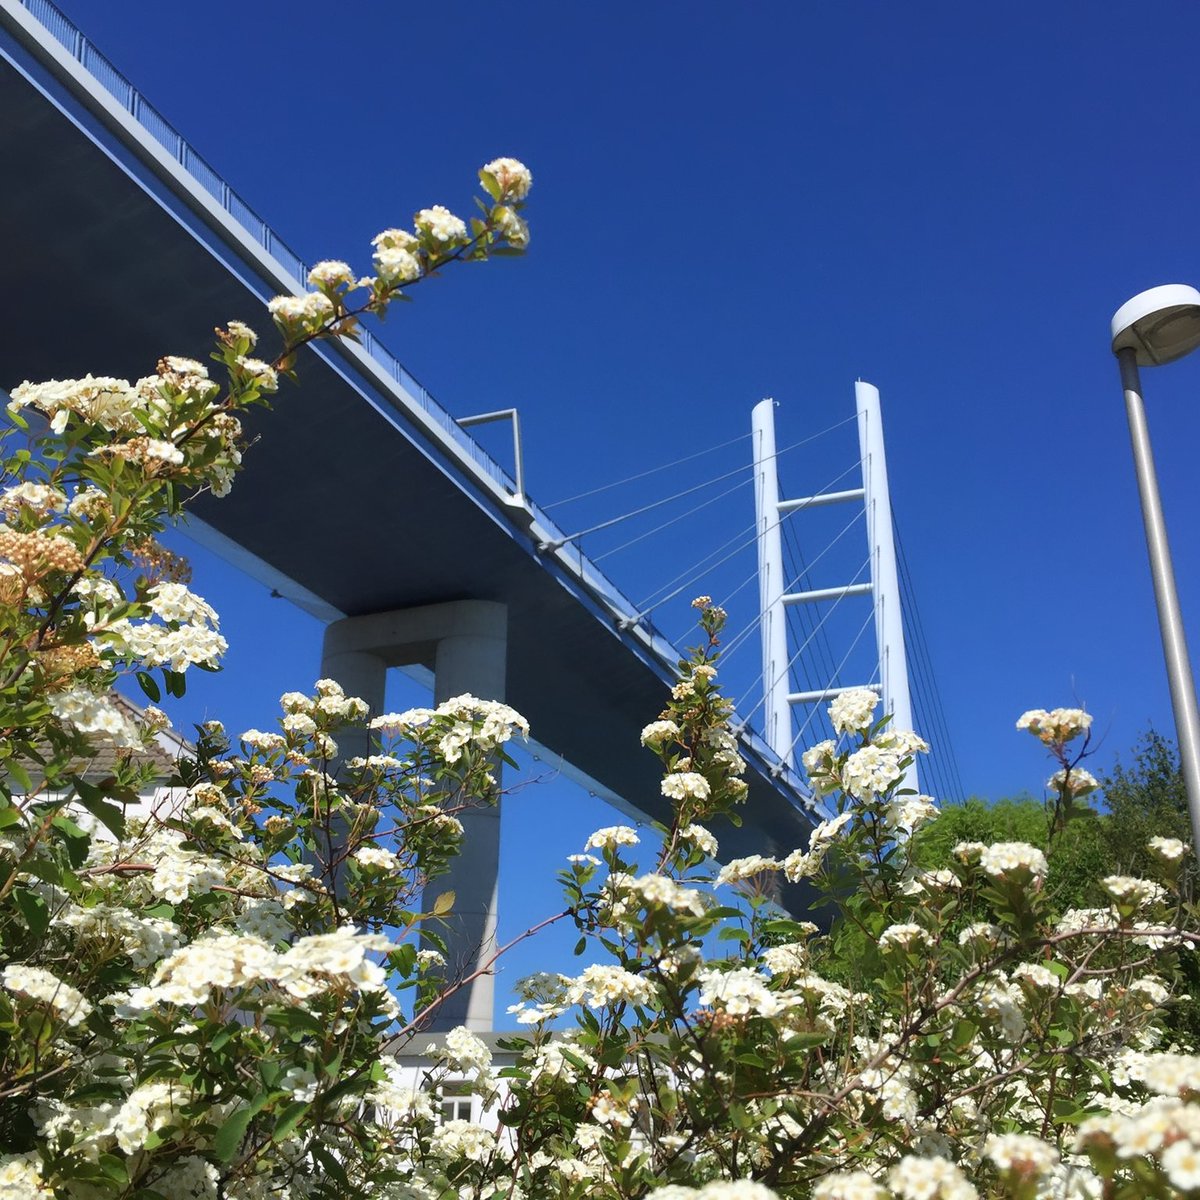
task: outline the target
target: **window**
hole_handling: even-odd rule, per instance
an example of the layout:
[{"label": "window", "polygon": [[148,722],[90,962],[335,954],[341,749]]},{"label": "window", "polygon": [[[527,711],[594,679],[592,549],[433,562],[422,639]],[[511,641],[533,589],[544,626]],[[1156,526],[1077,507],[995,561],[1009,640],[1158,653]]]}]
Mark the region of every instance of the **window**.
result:
[{"label": "window", "polygon": [[473,1121],[474,1115],[475,1099],[469,1081],[446,1081],[441,1085],[438,1109],[442,1123],[456,1120]]}]

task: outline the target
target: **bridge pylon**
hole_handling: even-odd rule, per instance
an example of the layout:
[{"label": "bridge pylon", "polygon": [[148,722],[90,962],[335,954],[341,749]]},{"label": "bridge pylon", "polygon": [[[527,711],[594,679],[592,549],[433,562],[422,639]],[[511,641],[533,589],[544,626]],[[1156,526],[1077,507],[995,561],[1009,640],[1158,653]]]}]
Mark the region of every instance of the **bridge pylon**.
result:
[{"label": "bridge pylon", "polygon": [[[764,739],[784,766],[794,769],[796,737],[792,717],[793,707],[822,703],[855,686],[867,686],[880,693],[886,713],[892,713],[895,729],[912,729],[912,712],[879,390],[861,379],[855,386],[862,487],[780,501],[773,398],[764,399],[753,408],[752,421],[764,700]],[[786,609],[790,606],[831,601],[858,595],[872,596],[878,660],[878,680],[858,685],[836,686],[832,679],[825,688],[802,692],[791,691],[791,659],[788,652]],[[783,560],[781,526],[790,513],[836,503],[860,503],[864,505],[871,581],[790,593]],[[910,767],[901,786],[918,788],[916,765]]]}]

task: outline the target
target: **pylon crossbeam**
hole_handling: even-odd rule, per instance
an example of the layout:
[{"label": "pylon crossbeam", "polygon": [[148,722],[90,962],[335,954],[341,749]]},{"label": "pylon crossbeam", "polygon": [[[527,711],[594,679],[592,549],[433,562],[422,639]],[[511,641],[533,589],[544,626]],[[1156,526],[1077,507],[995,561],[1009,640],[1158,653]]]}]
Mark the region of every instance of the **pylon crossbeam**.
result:
[{"label": "pylon crossbeam", "polygon": [[797,593],[787,593],[782,598],[782,603],[786,605],[794,605],[818,602],[850,596],[871,594],[873,586],[870,582],[822,589],[818,589]]},{"label": "pylon crossbeam", "polygon": [[865,493],[863,488],[858,488],[841,491],[817,494],[807,497],[782,501],[778,505],[778,512],[782,515],[798,510],[827,505],[839,502],[864,499]]},{"label": "pylon crossbeam", "polygon": [[880,684],[875,684],[841,686],[789,694],[787,698],[789,704],[811,704],[833,699],[846,692],[863,688],[874,691],[879,691]]}]

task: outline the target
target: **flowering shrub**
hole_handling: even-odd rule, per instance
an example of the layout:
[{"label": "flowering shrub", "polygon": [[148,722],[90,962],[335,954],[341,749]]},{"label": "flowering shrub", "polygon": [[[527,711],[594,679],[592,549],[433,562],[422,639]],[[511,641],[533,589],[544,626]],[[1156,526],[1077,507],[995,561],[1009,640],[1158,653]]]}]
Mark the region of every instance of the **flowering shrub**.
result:
[{"label": "flowering shrub", "polygon": [[[366,707],[331,680],[283,697],[278,729],[230,736],[215,721],[202,729],[194,759],[179,763],[173,798],[149,811],[137,800],[154,771],[141,754],[168,721],[156,707],[137,717],[111,693],[121,676],[134,676],[153,701],[183,694],[189,667],[215,668],[226,647],[213,609],[189,589],[187,566],[157,541],[192,492],[228,492],[242,459],[240,412],[270,400],[308,342],[353,337],[364,314],[382,316],[406,288],[452,263],[522,250],[529,238],[521,211],[532,177],[518,161],[502,157],[479,172],[486,197],[469,225],[439,206],[417,214],[411,232],[389,229],[374,240],[374,273],[360,277],[344,262],[313,266],[307,295],[279,297],[268,305],[283,344],[272,357],[255,357],[258,335],[239,320],[217,330],[213,366],[170,355],[137,382],[107,377],[22,384],[11,391],[0,495],[0,978],[0,1196],[257,1196],[350,1194],[350,1172],[379,1192],[387,1176],[372,1169],[402,1139],[403,1119],[357,1127],[353,1115],[386,1104],[403,1113],[385,1037],[414,1027],[456,983],[442,977],[434,933],[416,941],[417,899],[455,853],[462,830],[455,812],[495,797],[494,756],[524,721],[508,708],[463,695],[428,711],[374,716],[380,752],[335,766],[338,730],[368,720]],[[114,766],[100,782],[86,776],[98,749]]]},{"label": "flowering shrub", "polygon": [[[1189,849],[1165,836],[1148,846],[1157,877],[1108,876],[1096,908],[1056,910],[1045,853],[1021,841],[960,842],[948,867],[918,866],[913,835],[937,814],[936,802],[904,788],[905,768],[928,747],[916,733],[891,728],[870,691],[844,693],[831,708],[837,738],[807,752],[804,766],[829,812],[802,846],[716,865],[720,820],[735,817],[747,785],[716,671],[724,614],[705,597],[696,602],[703,639],[641,742],[658,757],[676,816],[645,863],[638,831],[621,824],[597,830],[563,868],[564,919],[578,927],[580,970],[531,977],[512,1012],[515,1065],[498,1072],[485,1041],[459,1028],[433,1046],[419,1088],[396,1058],[461,980],[448,978],[431,929],[455,904],[448,893],[426,914],[417,901],[458,848],[461,810],[496,799],[495,761],[527,726],[509,707],[468,696],[400,714],[371,714],[332,679],[283,696],[277,728],[231,734],[211,722],[178,772],[174,799],[148,812],[134,803],[145,776],[135,753],[166,721],[155,708],[137,720],[109,697],[115,679],[133,673],[153,700],[182,692],[189,666],[213,667],[223,649],[217,615],[187,588],[186,567],[155,541],[194,488],[228,489],[240,462],[239,410],[266,401],[307,341],[341,335],[447,261],[524,247],[528,171],[501,158],[480,173],[489,200],[471,227],[437,205],[376,238],[373,276],[331,260],[312,269],[310,294],[271,303],[284,346],[271,361],[252,358],[255,334],[236,321],[217,333],[218,384],[200,363],[170,357],[137,383],[98,377],[16,388],[10,411],[19,430],[33,409],[49,428],[6,455],[0,563],[0,1197],[142,1198],[529,1197],[679,1200],[932,1200],[962,1197],[1132,1197],[1200,1194],[1200,1058],[1161,1035],[1178,959],[1200,940],[1179,883]],[[1070,708],[1020,718],[1053,756],[1053,827],[1065,830],[1094,783],[1079,766],[1089,718]],[[774,903],[786,884],[804,884],[861,936],[851,985],[827,971],[829,935]],[[491,1108],[487,1121],[437,1120],[436,1089],[462,1080]],[[339,761],[340,731],[367,725],[379,740],[370,755]],[[108,779],[89,783],[82,767],[99,746],[122,750]]]}]

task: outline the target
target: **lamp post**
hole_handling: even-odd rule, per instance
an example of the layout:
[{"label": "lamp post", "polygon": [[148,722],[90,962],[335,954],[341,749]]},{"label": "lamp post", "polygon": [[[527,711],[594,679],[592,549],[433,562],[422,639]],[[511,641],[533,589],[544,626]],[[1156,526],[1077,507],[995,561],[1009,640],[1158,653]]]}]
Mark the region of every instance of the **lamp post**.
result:
[{"label": "lamp post", "polygon": [[1124,304],[1112,318],[1112,346],[1119,362],[1154,588],[1190,817],[1194,851],[1200,854],[1200,718],[1187,646],[1141,392],[1139,366],[1165,364],[1184,356],[1200,346],[1200,292],[1187,285],[1164,285],[1141,293]]}]

